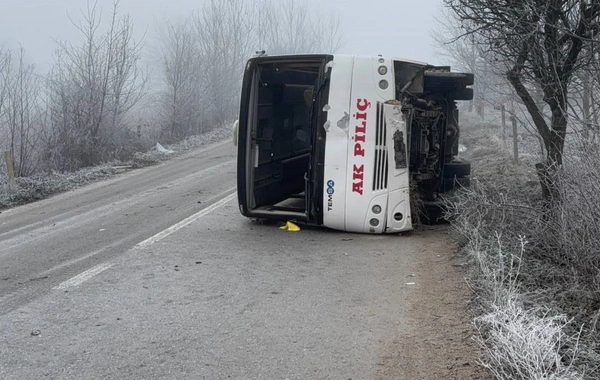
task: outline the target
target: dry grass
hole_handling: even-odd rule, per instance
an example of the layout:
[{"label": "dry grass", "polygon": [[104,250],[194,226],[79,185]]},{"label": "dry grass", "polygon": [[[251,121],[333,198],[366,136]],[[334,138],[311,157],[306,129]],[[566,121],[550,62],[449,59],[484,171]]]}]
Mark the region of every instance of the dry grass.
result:
[{"label": "dry grass", "polygon": [[529,277],[530,267],[524,258],[529,244],[526,238],[510,231],[521,231],[530,219],[519,220],[514,212],[521,209],[510,204],[505,196],[498,199],[486,198],[483,190],[476,186],[473,190],[465,190],[459,200],[450,206],[449,213],[456,231],[465,239],[464,251],[470,263],[469,283],[477,295],[478,309],[474,322],[480,334],[477,339],[484,350],[484,355],[481,361],[498,379],[582,379],[586,378],[573,365],[578,358],[579,331],[572,334],[565,328],[573,322],[565,315],[542,306],[534,305],[522,279]]},{"label": "dry grass", "polygon": [[565,334],[565,328],[570,322],[565,315],[554,315],[548,310],[541,308],[525,309],[518,299],[513,299],[508,292],[505,302],[490,304],[491,311],[475,319],[476,324],[480,331],[479,343],[484,347],[489,348],[490,342],[494,349],[486,349],[484,362],[497,379],[582,379],[585,377],[573,368],[573,362],[578,352],[579,334],[569,336]]}]

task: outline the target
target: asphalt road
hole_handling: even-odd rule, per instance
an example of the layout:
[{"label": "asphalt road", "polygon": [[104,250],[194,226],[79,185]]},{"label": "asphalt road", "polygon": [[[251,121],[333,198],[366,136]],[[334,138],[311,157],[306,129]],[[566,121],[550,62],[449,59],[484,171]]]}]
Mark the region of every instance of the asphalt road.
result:
[{"label": "asphalt road", "polygon": [[234,192],[235,152],[231,144],[226,142],[201,151],[191,153],[154,167],[133,171],[123,175],[32,204],[4,211],[0,215],[0,316],[31,301],[71,277],[95,265],[120,255],[135,245],[197,212],[230,193]]},{"label": "asphalt road", "polygon": [[465,310],[469,295],[453,244],[444,226],[399,236],[361,235],[305,228],[298,232],[281,231],[277,225],[257,225],[241,216],[232,194],[234,179],[233,148],[226,144],[193,153],[166,163],[0,214],[0,379],[487,379],[476,366],[477,350],[469,339],[472,333]]}]

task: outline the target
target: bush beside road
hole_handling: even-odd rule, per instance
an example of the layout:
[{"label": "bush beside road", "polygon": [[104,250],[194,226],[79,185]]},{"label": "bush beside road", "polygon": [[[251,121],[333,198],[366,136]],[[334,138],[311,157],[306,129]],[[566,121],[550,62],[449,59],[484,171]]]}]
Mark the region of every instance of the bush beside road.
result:
[{"label": "bush beside road", "polygon": [[600,350],[596,327],[600,314],[599,270],[600,224],[595,216],[600,208],[600,195],[597,169],[600,165],[600,158],[575,141],[569,148],[579,151],[578,158],[566,162],[560,178],[561,202],[549,209],[541,196],[541,189],[534,166],[537,161],[535,139],[529,141],[526,136],[519,141],[524,153],[517,164],[503,143],[501,127],[493,123],[476,123],[472,121],[463,124],[461,140],[469,148],[462,157],[473,162],[471,189],[462,190],[457,202],[450,206],[449,216],[456,232],[464,246],[463,251],[469,266],[469,283],[475,291],[474,323],[479,331],[479,342],[485,351],[482,361],[498,379],[596,379],[600,377]]},{"label": "bush beside road", "polygon": [[185,153],[191,150],[207,146],[231,138],[231,129],[228,124],[214,129],[207,133],[190,137],[179,143],[165,146],[174,153],[166,153],[155,148],[150,151],[135,153],[132,160],[124,162],[116,161],[93,167],[84,168],[71,173],[61,173],[55,172],[38,174],[28,177],[16,178],[17,189],[10,191],[6,171],[6,166],[2,162],[0,173],[0,210],[35,201],[97,181],[111,177],[126,170],[134,169],[156,164]]}]

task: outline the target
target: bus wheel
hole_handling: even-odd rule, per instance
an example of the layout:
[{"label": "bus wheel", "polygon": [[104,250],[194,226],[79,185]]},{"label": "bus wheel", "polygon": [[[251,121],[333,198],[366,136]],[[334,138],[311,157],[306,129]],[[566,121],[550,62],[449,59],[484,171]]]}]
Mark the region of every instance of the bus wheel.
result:
[{"label": "bus wheel", "polygon": [[470,187],[470,177],[456,177],[454,178],[444,178],[442,185],[442,192],[445,193],[451,192],[451,191]]},{"label": "bus wheel", "polygon": [[444,178],[460,178],[469,176],[471,171],[471,164],[467,162],[451,162],[444,165]]},{"label": "bus wheel", "polygon": [[423,204],[423,210],[424,212],[422,218],[423,223],[428,225],[442,223],[447,221],[444,218],[444,214],[446,210],[445,202],[438,200],[436,201],[425,201]]}]

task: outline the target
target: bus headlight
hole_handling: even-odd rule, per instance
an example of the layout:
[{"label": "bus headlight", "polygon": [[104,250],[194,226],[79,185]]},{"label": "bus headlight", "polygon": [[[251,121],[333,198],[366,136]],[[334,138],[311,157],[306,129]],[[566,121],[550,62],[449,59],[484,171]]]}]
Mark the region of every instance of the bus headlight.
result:
[{"label": "bus headlight", "polygon": [[388,68],[387,67],[382,65],[383,66],[379,66],[378,71],[379,74],[382,75],[386,75],[388,71]]},{"label": "bus headlight", "polygon": [[370,221],[370,225],[374,227],[377,227],[379,224],[379,220],[375,218],[372,218]]},{"label": "bus headlight", "polygon": [[372,212],[375,214],[380,214],[382,210],[381,206],[378,205],[374,205],[372,208]]},{"label": "bus headlight", "polygon": [[379,87],[384,90],[386,90],[388,88],[389,84],[387,80],[381,80],[379,83]]}]

